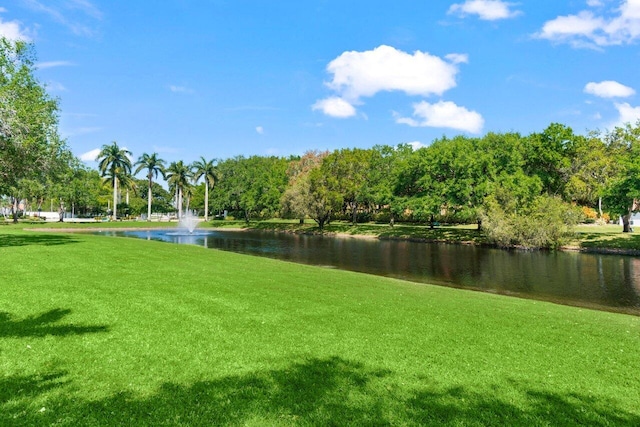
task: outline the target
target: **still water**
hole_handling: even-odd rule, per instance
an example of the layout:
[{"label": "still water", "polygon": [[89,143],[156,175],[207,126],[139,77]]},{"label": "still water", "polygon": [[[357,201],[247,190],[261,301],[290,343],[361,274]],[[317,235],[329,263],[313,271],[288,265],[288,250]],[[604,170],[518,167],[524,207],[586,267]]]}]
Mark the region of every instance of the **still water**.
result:
[{"label": "still water", "polygon": [[99,233],[120,236],[124,236],[186,244],[200,245],[205,247],[273,258],[294,262],[368,273],[412,281],[491,292],[640,315],[640,257],[559,252],[554,253],[514,251],[483,248],[473,246],[388,240],[341,238],[256,231],[197,231],[192,235],[171,230],[153,230],[149,231],[116,231]]}]

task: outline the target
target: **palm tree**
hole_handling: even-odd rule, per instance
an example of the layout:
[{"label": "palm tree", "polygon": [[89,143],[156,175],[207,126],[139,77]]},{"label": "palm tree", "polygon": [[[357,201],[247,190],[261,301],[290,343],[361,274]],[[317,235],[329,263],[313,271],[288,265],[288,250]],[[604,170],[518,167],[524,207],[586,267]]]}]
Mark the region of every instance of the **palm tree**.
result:
[{"label": "palm tree", "polygon": [[112,218],[115,222],[117,218],[117,207],[118,185],[119,180],[131,174],[132,165],[129,157],[132,153],[128,150],[119,147],[114,140],[110,145],[103,145],[101,150],[97,157],[99,161],[98,167],[102,177],[105,177],[105,181],[111,181],[113,189],[113,213]]},{"label": "palm tree", "polygon": [[157,153],[150,154],[144,153],[135,164],[139,167],[135,170],[135,175],[145,168],[147,170],[148,190],[148,206],[147,221],[151,221],[152,188],[153,180],[154,176],[157,179],[159,172],[165,179],[165,161],[159,158]]},{"label": "palm tree", "polygon": [[202,156],[199,160],[194,162],[192,165],[194,181],[197,182],[202,177],[204,177],[205,189],[205,221],[208,221],[208,201],[209,187],[213,188],[218,178],[218,172],[215,163],[218,161],[215,159],[208,161]]},{"label": "palm tree", "polygon": [[176,192],[176,197],[178,213],[178,218],[182,218],[182,199],[184,191],[189,185],[189,181],[192,175],[189,167],[181,160],[177,162],[172,162],[166,170],[166,177],[171,188],[173,188]]}]

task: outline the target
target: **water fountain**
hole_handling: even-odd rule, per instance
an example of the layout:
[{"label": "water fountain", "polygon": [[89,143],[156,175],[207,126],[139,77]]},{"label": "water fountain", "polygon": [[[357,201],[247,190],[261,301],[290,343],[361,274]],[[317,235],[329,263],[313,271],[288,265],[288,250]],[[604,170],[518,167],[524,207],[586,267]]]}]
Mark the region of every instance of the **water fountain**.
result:
[{"label": "water fountain", "polygon": [[188,211],[183,214],[178,223],[178,229],[182,232],[187,232],[192,235],[199,222],[199,220],[196,216],[195,217],[191,211]]}]

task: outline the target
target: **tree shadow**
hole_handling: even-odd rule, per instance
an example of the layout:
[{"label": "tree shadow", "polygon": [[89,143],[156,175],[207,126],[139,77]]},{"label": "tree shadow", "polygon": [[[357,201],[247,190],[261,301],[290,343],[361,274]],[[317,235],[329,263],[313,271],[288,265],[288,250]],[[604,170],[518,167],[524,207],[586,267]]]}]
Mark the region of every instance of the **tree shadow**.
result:
[{"label": "tree shadow", "polygon": [[[543,392],[516,385],[506,393],[498,393],[488,384],[480,391],[471,391],[461,387],[443,389],[427,385],[417,390],[409,390],[387,370],[377,370],[337,357],[323,359],[312,359],[282,369],[254,372],[186,385],[165,383],[152,395],[137,395],[127,390],[97,401],[66,398],[48,403],[50,410],[40,413],[28,409],[28,402],[3,408],[0,404],[0,423],[12,421],[11,425],[219,425],[321,425],[325,426],[362,425],[378,426],[397,425],[523,425],[585,425],[594,426],[617,425],[640,426],[640,415],[626,411],[615,402],[574,394]],[[47,382],[27,382],[34,395],[57,379],[55,375]],[[524,395],[516,404],[494,396]]]},{"label": "tree shadow", "polygon": [[581,234],[582,240],[581,247],[586,248],[600,248],[627,251],[633,251],[640,252],[640,234],[622,234],[621,232],[619,237],[613,237],[603,238],[602,234],[592,233]]},{"label": "tree shadow", "polygon": [[13,401],[33,398],[57,388],[64,386],[69,382],[64,379],[66,372],[63,371],[57,371],[43,375],[35,375],[21,376],[19,375],[0,377],[0,407],[13,400]]},{"label": "tree shadow", "polygon": [[71,310],[57,308],[36,316],[30,316],[20,320],[14,320],[10,314],[5,312],[0,312],[0,337],[10,337],[14,338],[25,337],[42,337],[50,335],[56,336],[77,335],[89,333],[108,332],[108,326],[90,326],[67,324],[55,324],[71,313]]},{"label": "tree shadow", "polygon": [[74,236],[55,234],[40,234],[42,233],[34,234],[27,233],[25,234],[0,234],[0,248],[5,247],[13,247],[33,245],[50,246],[67,244],[72,243],[77,243],[78,241]]},{"label": "tree shadow", "polygon": [[614,402],[574,393],[564,394],[542,391],[516,386],[517,390],[525,395],[525,405],[520,405],[494,398],[491,390],[482,393],[468,391],[461,387],[457,387],[442,391],[423,390],[408,401],[409,415],[412,420],[422,425],[469,425],[484,426],[488,425],[531,426],[543,425],[590,426],[640,426],[640,415],[631,413],[622,409]]}]

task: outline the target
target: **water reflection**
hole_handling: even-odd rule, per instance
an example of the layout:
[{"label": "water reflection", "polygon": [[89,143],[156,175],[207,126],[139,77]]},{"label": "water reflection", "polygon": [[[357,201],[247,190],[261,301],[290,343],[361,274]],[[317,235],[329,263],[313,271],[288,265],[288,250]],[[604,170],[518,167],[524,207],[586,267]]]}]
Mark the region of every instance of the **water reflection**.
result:
[{"label": "water reflection", "polygon": [[425,283],[430,283],[528,297],[640,315],[640,259],[624,256],[571,253],[521,252],[482,248],[473,246],[421,243],[406,241],[381,241],[372,239],[339,238],[252,231],[241,232],[219,231],[197,231],[192,235],[163,230],[117,232],[101,233],[196,245],[246,254],[258,255],[306,264],[326,266]]}]

